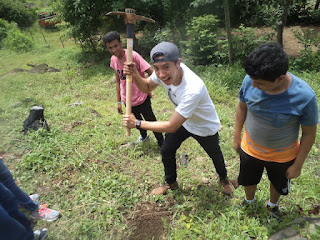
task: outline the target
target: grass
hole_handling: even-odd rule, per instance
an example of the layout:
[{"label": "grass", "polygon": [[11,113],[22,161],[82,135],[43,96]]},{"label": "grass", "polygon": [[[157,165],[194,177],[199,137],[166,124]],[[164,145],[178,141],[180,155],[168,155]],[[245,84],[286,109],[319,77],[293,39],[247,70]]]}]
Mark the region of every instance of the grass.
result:
[{"label": "grass", "polygon": [[[60,210],[63,216],[53,223],[37,222],[35,228],[45,227],[49,229],[50,239],[132,239],[134,230],[129,219],[139,212],[137,206],[156,206],[160,208],[168,207],[171,214],[165,221],[162,239],[266,239],[277,231],[287,226],[293,219],[300,217],[298,205],[304,210],[303,217],[311,209],[320,202],[319,136],[304,166],[301,176],[292,181],[292,193],[281,199],[281,208],[287,215],[281,223],[267,217],[265,203],[268,198],[268,182],[265,174],[257,191],[258,205],[253,209],[240,209],[238,206],[244,195],[241,186],[231,198],[223,195],[217,183],[218,179],[211,161],[195,140],[189,139],[183,143],[177,154],[178,158],[184,151],[188,154],[190,161],[188,166],[179,166],[178,175],[181,188],[164,196],[153,197],[148,194],[152,188],[163,182],[163,168],[159,151],[154,136],[150,134],[151,140],[142,146],[127,148],[121,145],[127,141],[134,142],[138,137],[138,131],[133,130],[130,137],[125,137],[125,130],[122,125],[121,116],[117,114],[115,85],[112,80],[113,71],[105,67],[106,63],[92,64],[81,60],[81,52],[72,40],[65,41],[63,49],[59,39],[59,32],[43,32],[49,45],[45,43],[41,34],[35,27],[33,34],[37,47],[30,53],[18,54],[1,49],[0,86],[2,90],[0,97],[0,148],[5,154],[5,161],[12,171],[19,186],[27,193],[40,193],[42,202],[47,202],[51,208]],[[244,73],[238,65],[231,68],[193,67],[203,78],[215,105],[223,126],[220,135],[221,147],[225,157],[230,178],[236,178],[239,167],[239,159],[232,147],[232,143],[237,95]],[[23,122],[28,115],[31,106],[42,104],[45,108],[45,117],[50,126],[50,132],[41,130],[24,135],[20,133]],[[157,88],[152,103],[158,120],[165,120],[170,117],[174,109],[162,88]],[[30,69],[26,63],[35,64],[47,63],[51,67],[59,68],[62,72],[39,74],[17,73],[6,74],[14,68]],[[294,73],[304,79],[320,94],[319,73]],[[99,113],[100,117],[93,113],[93,109]],[[80,101],[81,105],[71,105]],[[204,178],[210,182],[204,184]]]}]

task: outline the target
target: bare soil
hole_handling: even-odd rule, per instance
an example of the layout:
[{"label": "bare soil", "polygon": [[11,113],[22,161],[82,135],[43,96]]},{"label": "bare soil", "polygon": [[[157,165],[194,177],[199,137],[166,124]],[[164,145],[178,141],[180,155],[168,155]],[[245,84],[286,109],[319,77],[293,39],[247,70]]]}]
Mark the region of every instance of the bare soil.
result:
[{"label": "bare soil", "polygon": [[[314,35],[315,37],[320,31],[320,27],[318,26],[289,26],[284,29],[283,38],[283,47],[287,54],[292,57],[296,57],[299,56],[300,52],[304,48],[303,44],[299,42],[299,41],[294,35],[294,31],[298,31],[302,33],[303,30],[312,29],[313,29]],[[262,35],[268,33],[275,32],[275,30],[270,27],[260,27],[262,28],[257,28],[257,35]],[[276,39],[273,40],[276,41]]]},{"label": "bare soil", "polygon": [[164,222],[170,224],[170,219],[172,212],[168,209],[172,206],[160,206],[159,205],[148,202],[146,203],[138,203],[135,210],[130,215],[127,219],[129,225],[133,230],[131,234],[128,238],[128,240],[146,240],[153,239],[155,240],[166,239],[167,230],[165,226]]}]

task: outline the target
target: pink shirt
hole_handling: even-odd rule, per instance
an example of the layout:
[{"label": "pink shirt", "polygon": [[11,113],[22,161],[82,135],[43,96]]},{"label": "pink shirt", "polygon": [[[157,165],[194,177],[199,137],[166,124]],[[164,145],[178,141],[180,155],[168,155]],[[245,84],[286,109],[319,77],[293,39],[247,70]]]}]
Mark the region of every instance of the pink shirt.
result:
[{"label": "pink shirt", "polygon": [[[126,60],[127,55],[126,52],[126,48],[125,50],[125,56],[122,62],[120,62],[118,58],[116,56],[112,56],[111,58],[110,67],[114,69],[115,69],[119,76],[120,80],[120,91],[121,99],[125,104],[126,100],[126,77],[123,73],[124,63]],[[140,91],[137,86],[133,79],[132,84],[132,106],[136,106],[141,104],[146,100],[147,96],[147,94]],[[134,51],[133,52],[133,61],[136,65],[139,72],[142,77],[145,77],[144,72],[151,67],[149,63],[145,61],[141,55]]]}]

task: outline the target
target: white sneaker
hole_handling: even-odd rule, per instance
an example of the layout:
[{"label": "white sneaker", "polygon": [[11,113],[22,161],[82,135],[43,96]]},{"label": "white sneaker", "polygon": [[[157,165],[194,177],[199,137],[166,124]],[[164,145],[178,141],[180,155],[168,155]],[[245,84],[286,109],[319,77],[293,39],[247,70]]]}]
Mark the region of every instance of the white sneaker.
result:
[{"label": "white sneaker", "polygon": [[39,195],[37,194],[31,194],[33,195],[29,195],[29,197],[32,201],[37,202],[39,201]]},{"label": "white sneaker", "polygon": [[30,218],[34,220],[44,220],[50,222],[55,221],[60,216],[60,212],[59,211],[47,208],[47,205],[45,204],[39,206],[39,209],[30,214]]},{"label": "white sneaker", "polygon": [[140,135],[136,142],[135,141],[135,145],[139,144],[139,143],[147,141],[149,139],[149,135],[147,134],[148,135],[144,138]]}]

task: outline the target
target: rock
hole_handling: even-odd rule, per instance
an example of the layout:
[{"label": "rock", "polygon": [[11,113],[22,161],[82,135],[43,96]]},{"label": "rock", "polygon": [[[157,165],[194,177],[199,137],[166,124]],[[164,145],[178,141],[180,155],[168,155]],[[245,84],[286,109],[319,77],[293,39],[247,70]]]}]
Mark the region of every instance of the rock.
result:
[{"label": "rock", "polygon": [[[311,233],[316,232],[316,228],[315,225],[316,225],[320,226],[320,218],[316,218],[307,217],[303,218],[300,218],[296,219],[289,225],[292,225],[288,227],[279,231],[271,236],[270,236],[269,240],[281,240],[285,239],[290,240],[297,240],[308,239],[301,235],[299,229],[295,229],[294,226],[298,224],[298,228],[302,229]],[[309,222],[310,224],[308,229],[304,229],[306,226],[306,222]]]},{"label": "rock", "polygon": [[13,108],[16,108],[22,105],[22,102],[18,101],[19,102],[16,102],[10,106]]},{"label": "rock", "polygon": [[80,102],[76,102],[72,104],[67,105],[72,107],[77,106],[84,104]]},{"label": "rock", "polygon": [[47,72],[48,68],[48,65],[45,63],[38,65],[33,67],[32,69],[27,72],[28,73],[43,73]]},{"label": "rock", "polygon": [[179,161],[180,159],[180,164],[186,166],[188,165],[188,156],[184,151],[181,155]]},{"label": "rock", "polygon": [[61,70],[60,69],[52,68],[54,67],[49,67],[47,71],[48,72],[61,72]]},{"label": "rock", "polygon": [[209,182],[209,178],[203,177],[201,181],[203,182],[201,183],[208,184]]},{"label": "rock", "polygon": [[101,116],[97,111],[91,108],[89,109],[91,113],[92,113],[98,117],[100,118]]}]

